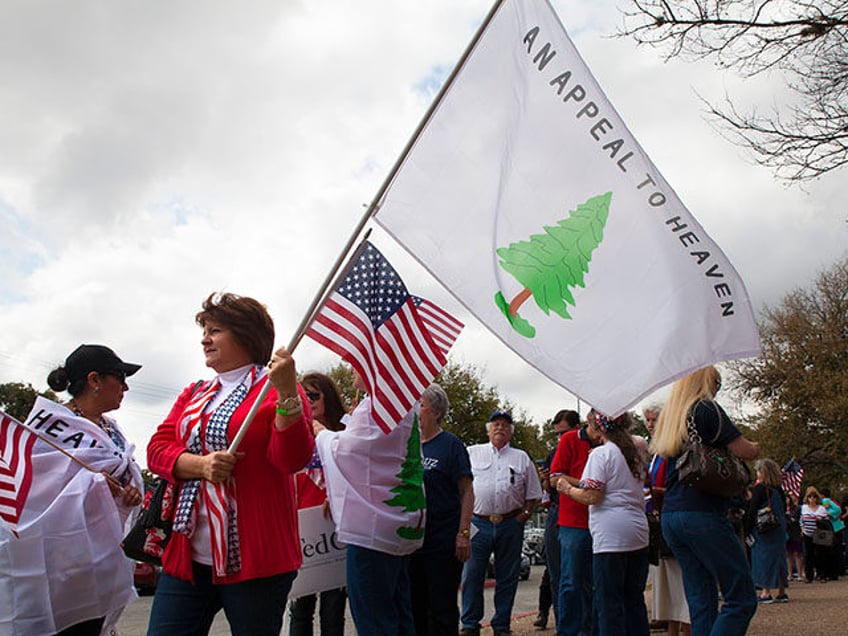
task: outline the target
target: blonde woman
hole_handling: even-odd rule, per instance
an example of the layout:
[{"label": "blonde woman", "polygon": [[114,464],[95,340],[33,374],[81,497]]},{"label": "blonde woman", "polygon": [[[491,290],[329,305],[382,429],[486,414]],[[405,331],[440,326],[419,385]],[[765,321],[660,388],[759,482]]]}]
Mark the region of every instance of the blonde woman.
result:
[{"label": "blonde woman", "polygon": [[[759,447],[745,438],[714,398],[721,385],[720,373],[712,366],[699,370],[677,381],[672,387],[670,396],[660,415],[651,444],[652,451],[667,458],[666,487],[662,518],[663,535],[681,566],[691,620],[692,636],[720,635],[731,636],[744,634],[757,608],[757,598],[746,555],[726,515],[729,499],[711,495],[679,482],[676,463],[688,438],[687,419],[692,413],[695,427],[705,444],[715,446],[726,446],[742,459],[753,460],[759,455]],[[719,612],[719,589],[724,602]]]}]

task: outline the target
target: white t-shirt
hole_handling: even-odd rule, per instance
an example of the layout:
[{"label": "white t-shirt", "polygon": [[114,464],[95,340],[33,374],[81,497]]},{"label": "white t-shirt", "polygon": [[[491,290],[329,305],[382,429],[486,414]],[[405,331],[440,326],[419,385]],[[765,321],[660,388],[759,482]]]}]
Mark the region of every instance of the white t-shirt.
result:
[{"label": "white t-shirt", "polygon": [[611,441],[591,451],[581,478],[581,486],[600,490],[605,494],[600,504],[589,506],[589,529],[592,536],[594,553],[617,552],[629,552],[648,547],[648,526],[644,508],[643,481],[633,476],[620,449]]}]

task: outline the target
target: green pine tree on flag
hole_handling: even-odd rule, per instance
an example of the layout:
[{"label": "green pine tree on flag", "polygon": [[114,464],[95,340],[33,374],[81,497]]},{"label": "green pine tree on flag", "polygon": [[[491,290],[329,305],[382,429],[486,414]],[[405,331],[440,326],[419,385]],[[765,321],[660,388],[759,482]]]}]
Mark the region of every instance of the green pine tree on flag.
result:
[{"label": "green pine tree on flag", "polygon": [[389,491],[397,494],[396,496],[383,502],[391,507],[402,507],[404,512],[420,511],[416,527],[406,526],[398,528],[396,532],[402,538],[413,540],[420,539],[424,534],[423,522],[426,505],[426,500],[423,485],[424,468],[421,459],[421,439],[417,413],[415,413],[407,446],[407,452],[399,472],[396,476],[400,479],[400,483]]},{"label": "green pine tree on flag", "polygon": [[612,193],[608,192],[589,199],[570,212],[568,218],[558,221],[555,226],[544,226],[545,234],[532,234],[529,240],[517,242],[496,250],[500,260],[500,266],[509,273],[524,287],[509,303],[499,290],[495,296],[495,302],[515,330],[524,336],[532,339],[535,335],[535,328],[517,313],[522,304],[532,296],[538,306],[548,315],[552,311],[566,320],[571,318],[566,304],[575,305],[574,298],[569,288],[576,286],[584,287],[584,274],[587,273],[592,254],[603,239],[603,231],[607,221]]}]

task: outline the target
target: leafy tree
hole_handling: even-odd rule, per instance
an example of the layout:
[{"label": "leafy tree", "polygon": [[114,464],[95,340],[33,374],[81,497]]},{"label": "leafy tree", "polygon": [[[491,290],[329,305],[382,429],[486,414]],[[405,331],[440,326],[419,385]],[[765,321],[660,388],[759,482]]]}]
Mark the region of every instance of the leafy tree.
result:
[{"label": "leafy tree", "polygon": [[343,363],[339,363],[326,372],[328,376],[332,378],[338,387],[345,403],[349,410],[352,410],[362,396],[359,393],[353,386],[353,372],[349,364]]},{"label": "leafy tree", "polygon": [[[507,400],[502,400],[496,388],[485,384],[479,369],[471,364],[463,365],[450,360],[435,379],[448,395],[451,406],[443,424],[445,429],[455,434],[467,445],[488,441],[485,425],[492,412],[501,408],[511,412],[515,422],[515,428],[511,444],[526,451],[534,458],[544,458],[548,451],[550,440],[540,435],[539,428],[526,418],[526,414]],[[352,407],[361,396],[353,388],[353,374],[348,364],[340,363],[326,372],[337,384],[347,405]]]},{"label": "leafy tree", "polygon": [[836,490],[848,488],[848,346],[848,257],[820,274],[809,288],[798,289],[786,295],[778,306],[763,310],[760,325],[763,354],[758,358],[734,362],[731,366],[736,375],[734,388],[755,399],[761,408],[749,421],[754,430],[752,436],[761,443],[763,456],[770,456],[781,464],[794,456],[805,468],[805,482],[819,487],[829,485]]},{"label": "leafy tree", "polygon": [[745,78],[777,72],[782,73],[786,86],[794,98],[781,107],[773,106],[770,113],[741,112],[728,97],[722,106],[709,105],[710,114],[738,141],[752,150],[760,163],[773,169],[778,176],[794,182],[812,179],[848,163],[848,3],[844,0],[679,0],[633,0],[632,7],[624,11],[624,25],[618,35],[632,37],[639,43],[662,48],[666,58],[711,59],[718,67],[733,69]]},{"label": "leafy tree", "polygon": [[29,383],[25,384],[20,382],[0,384],[0,409],[16,419],[23,421],[32,409],[36,399],[39,395],[54,401],[58,399],[57,395],[51,390],[42,392],[38,391]]}]

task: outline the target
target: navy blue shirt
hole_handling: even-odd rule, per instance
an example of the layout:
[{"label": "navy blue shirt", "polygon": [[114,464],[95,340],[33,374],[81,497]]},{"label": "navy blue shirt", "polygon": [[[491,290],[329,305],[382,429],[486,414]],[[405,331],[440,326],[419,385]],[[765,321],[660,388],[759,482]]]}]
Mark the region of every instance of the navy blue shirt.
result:
[{"label": "navy blue shirt", "polygon": [[441,431],[437,436],[422,444],[424,471],[424,482],[426,497],[426,522],[424,543],[420,551],[454,550],[456,537],[459,530],[461,507],[461,499],[458,487],[459,478],[472,475],[468,452],[459,438],[446,431]]},{"label": "navy blue shirt", "polygon": [[[666,476],[665,480],[666,490],[662,512],[689,511],[703,511],[726,512],[730,499],[704,493],[696,488],[679,483],[676,463],[679,455],[667,459],[666,465]],[[694,407],[694,418],[695,426],[704,444],[712,446],[724,446],[741,436],[741,432],[737,429],[721,406],[717,402],[701,400]]]}]

